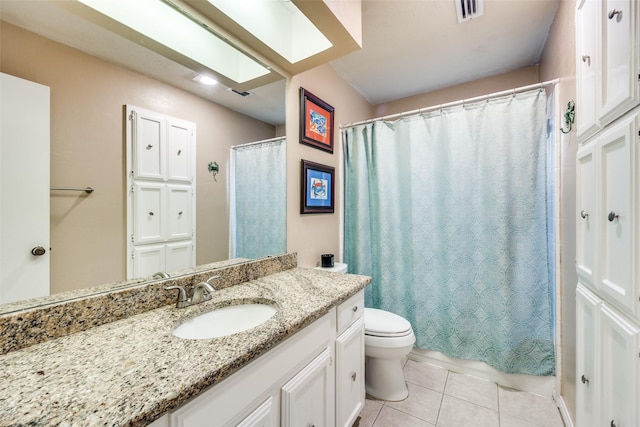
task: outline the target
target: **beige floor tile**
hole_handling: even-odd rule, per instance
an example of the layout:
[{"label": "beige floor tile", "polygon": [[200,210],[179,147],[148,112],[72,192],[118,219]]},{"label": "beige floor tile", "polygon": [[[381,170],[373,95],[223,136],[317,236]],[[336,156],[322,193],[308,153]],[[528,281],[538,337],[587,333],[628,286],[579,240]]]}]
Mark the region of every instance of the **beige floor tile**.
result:
[{"label": "beige floor tile", "polygon": [[528,422],[522,419],[511,416],[501,412],[500,417],[500,427],[541,427],[541,425]]},{"label": "beige floor tile", "polygon": [[506,388],[500,386],[498,392],[500,413],[524,420],[537,426],[554,427],[563,427],[564,425],[559,411],[553,400],[550,398]]},{"label": "beige floor tile", "polygon": [[426,421],[435,425],[442,399],[442,393],[414,384],[408,382],[409,396],[402,401],[396,402],[386,402],[385,406],[393,408]]},{"label": "beige floor tile", "polygon": [[437,427],[499,427],[499,417],[498,412],[479,405],[474,404],[448,395],[444,395],[442,404],[437,422]]},{"label": "beige floor tile", "polygon": [[443,392],[447,378],[448,372],[446,369],[441,368],[431,365],[408,360],[403,370],[407,382],[419,385],[439,392]]},{"label": "beige floor tile", "polygon": [[451,396],[497,411],[498,409],[498,392],[496,383],[474,377],[453,372],[450,372],[447,381],[444,393]]},{"label": "beige floor tile", "polygon": [[364,407],[361,412],[360,415],[361,418],[359,423],[359,427],[372,427],[381,410],[383,406],[383,401],[367,399],[366,398]]},{"label": "beige floor tile", "polygon": [[374,427],[434,427],[434,425],[425,421],[384,405],[373,426]]}]

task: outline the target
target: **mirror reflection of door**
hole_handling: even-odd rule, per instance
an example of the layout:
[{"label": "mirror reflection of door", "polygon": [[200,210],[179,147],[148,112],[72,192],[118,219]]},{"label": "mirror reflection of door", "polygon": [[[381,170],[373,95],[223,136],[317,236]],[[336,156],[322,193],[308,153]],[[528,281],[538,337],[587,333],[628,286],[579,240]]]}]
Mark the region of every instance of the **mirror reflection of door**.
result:
[{"label": "mirror reflection of door", "polygon": [[9,303],[25,299],[49,295],[49,235],[50,169],[49,162],[50,140],[50,91],[48,87],[12,76],[0,73],[0,272],[0,303]]}]

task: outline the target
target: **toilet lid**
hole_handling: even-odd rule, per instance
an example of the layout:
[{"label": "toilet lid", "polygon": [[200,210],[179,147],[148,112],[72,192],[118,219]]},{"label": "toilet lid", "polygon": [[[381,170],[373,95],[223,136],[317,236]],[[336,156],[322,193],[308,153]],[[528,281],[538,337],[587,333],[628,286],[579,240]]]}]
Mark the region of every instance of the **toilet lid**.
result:
[{"label": "toilet lid", "polygon": [[371,308],[365,308],[364,314],[365,332],[366,335],[375,336],[404,336],[410,334],[412,329],[410,323],[402,317],[393,313],[387,311]]}]

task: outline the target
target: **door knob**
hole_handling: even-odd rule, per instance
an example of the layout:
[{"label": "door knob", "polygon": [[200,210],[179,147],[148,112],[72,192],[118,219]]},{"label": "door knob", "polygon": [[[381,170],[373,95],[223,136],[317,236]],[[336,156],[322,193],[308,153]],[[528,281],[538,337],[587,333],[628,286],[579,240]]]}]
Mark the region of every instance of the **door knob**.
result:
[{"label": "door knob", "polygon": [[35,256],[41,256],[45,254],[46,252],[45,248],[41,246],[37,246],[33,248],[32,247],[31,254]]},{"label": "door knob", "polygon": [[608,221],[612,222],[617,218],[619,218],[619,214],[616,214],[615,211],[611,211],[608,215]]},{"label": "door knob", "polygon": [[584,375],[582,375],[581,380],[581,381],[583,384],[587,384],[589,383],[589,379]]},{"label": "door knob", "polygon": [[[608,14],[608,19],[611,20],[615,17],[617,16],[620,17],[622,16],[622,11],[620,10],[612,9]],[[618,19],[620,19],[619,17]]]}]

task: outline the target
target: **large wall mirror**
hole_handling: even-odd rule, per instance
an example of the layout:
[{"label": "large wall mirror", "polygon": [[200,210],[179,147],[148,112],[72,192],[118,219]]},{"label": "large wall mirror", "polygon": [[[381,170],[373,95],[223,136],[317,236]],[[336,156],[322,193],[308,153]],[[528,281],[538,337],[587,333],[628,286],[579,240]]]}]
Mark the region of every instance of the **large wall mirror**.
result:
[{"label": "large wall mirror", "polygon": [[[125,122],[124,105],[135,105],[196,123],[197,127],[196,160],[196,265],[223,262],[229,258],[230,173],[231,147],[284,135],[286,79],[281,79],[240,94],[223,85],[205,86],[194,80],[198,73],[58,6],[56,2],[23,1],[0,3],[1,58],[0,71],[48,86],[51,90],[50,185],[56,187],[93,187],[94,193],[50,191],[50,290],[54,294],[123,281],[126,276],[126,219]],[[214,161],[219,166],[219,173],[214,177],[207,166]]]}]

